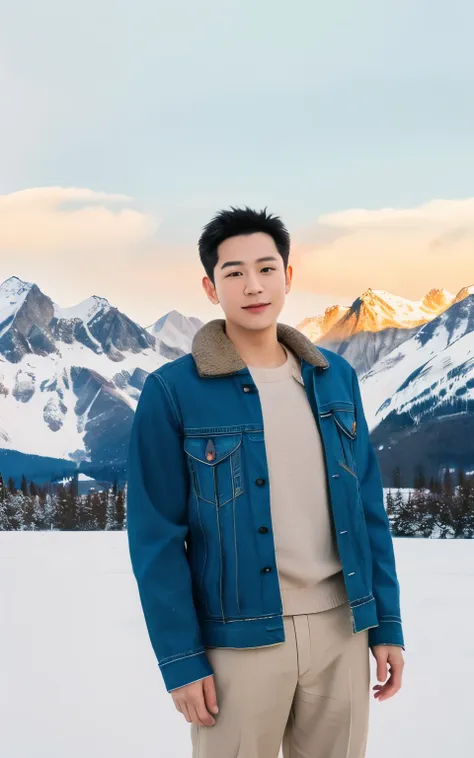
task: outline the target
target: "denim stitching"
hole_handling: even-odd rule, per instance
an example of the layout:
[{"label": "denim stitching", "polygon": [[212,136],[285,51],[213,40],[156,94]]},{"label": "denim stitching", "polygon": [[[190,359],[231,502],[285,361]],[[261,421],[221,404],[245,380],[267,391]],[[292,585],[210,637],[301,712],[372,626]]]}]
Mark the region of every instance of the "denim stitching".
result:
[{"label": "denim stitching", "polygon": [[220,522],[218,495],[218,486],[216,472],[216,466],[213,469],[213,475],[215,498],[215,510],[219,540],[219,558],[220,562],[219,571],[219,599],[221,608],[222,620],[225,624],[225,618],[223,604],[222,579],[223,571],[223,555]]},{"label": "denim stitching", "polygon": [[199,503],[199,500],[196,496],[196,502],[198,518],[201,529],[203,536],[205,554],[204,555],[204,559],[201,571],[200,583],[200,587],[201,595],[204,600],[204,602],[207,612],[210,613],[204,591],[203,585],[203,581],[204,571],[207,561],[207,556],[208,552],[207,545],[207,539],[204,528],[202,526]]},{"label": "denim stitching", "polygon": [[182,418],[170,389],[163,378],[161,374],[154,374],[153,375],[161,384],[168,398],[178,426],[182,433],[183,429],[183,423]]},{"label": "denim stitching", "polygon": [[236,593],[236,597],[238,612],[241,613],[239,597],[238,572],[238,552],[237,547],[236,528],[235,505],[235,491],[234,470],[233,457],[232,455],[230,460],[231,472],[231,477],[233,493],[233,499],[232,497],[233,507],[233,516],[234,538],[235,564],[235,577]]},{"label": "denim stitching", "polygon": [[205,650],[195,652],[189,651],[188,653],[175,655],[161,661],[160,661],[159,665],[160,667],[188,658],[193,657],[204,654]]}]

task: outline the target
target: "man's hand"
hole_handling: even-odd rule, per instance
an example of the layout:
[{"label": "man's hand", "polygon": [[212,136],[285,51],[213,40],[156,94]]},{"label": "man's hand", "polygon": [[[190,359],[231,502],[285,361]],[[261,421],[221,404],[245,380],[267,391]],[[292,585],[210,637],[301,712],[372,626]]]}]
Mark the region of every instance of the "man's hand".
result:
[{"label": "man's hand", "polygon": [[210,712],[217,713],[218,711],[216,699],[216,693],[213,674],[205,678],[176,689],[172,690],[171,694],[177,710],[181,712],[189,723],[194,723],[201,726],[210,726],[215,724],[215,720]]},{"label": "man's hand", "polygon": [[[402,675],[404,667],[404,661],[402,648],[398,646],[384,645],[378,645],[371,648],[373,654],[377,663],[376,675],[379,682],[386,682],[382,685],[376,685],[372,688],[375,691],[374,698],[380,701],[388,699],[397,693],[400,689],[402,685]],[[388,670],[390,666],[390,676],[387,682]]]}]

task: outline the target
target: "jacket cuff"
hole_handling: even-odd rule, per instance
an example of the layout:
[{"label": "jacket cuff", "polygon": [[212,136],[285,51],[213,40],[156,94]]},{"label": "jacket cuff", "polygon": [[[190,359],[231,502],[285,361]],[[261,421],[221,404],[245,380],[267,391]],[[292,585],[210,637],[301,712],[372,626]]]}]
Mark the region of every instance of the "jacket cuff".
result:
[{"label": "jacket cuff", "polygon": [[213,670],[206,655],[205,651],[186,656],[160,664],[160,668],[167,691],[173,690],[204,678],[214,674]]},{"label": "jacket cuff", "polygon": [[377,645],[390,645],[399,646],[405,649],[403,632],[401,623],[394,621],[385,621],[381,620],[379,626],[369,629],[369,646],[373,647]]}]

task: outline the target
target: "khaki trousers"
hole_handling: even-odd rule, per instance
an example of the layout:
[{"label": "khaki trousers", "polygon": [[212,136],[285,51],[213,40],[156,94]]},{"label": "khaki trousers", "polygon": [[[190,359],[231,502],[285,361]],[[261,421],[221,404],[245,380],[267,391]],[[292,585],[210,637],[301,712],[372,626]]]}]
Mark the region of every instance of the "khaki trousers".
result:
[{"label": "khaki trousers", "polygon": [[267,647],[237,649],[233,648],[205,648],[213,670],[219,713],[214,716],[216,723],[212,726],[191,725],[192,758],[278,758],[281,745],[284,758],[363,758],[366,752],[370,699],[370,663],[367,631],[353,634],[349,606],[345,604],[324,612],[284,617],[285,642]]}]

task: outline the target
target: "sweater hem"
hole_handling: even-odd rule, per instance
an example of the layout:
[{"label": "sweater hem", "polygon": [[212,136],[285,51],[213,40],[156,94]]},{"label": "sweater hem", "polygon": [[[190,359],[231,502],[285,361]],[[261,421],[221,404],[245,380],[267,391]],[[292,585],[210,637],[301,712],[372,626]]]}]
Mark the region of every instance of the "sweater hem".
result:
[{"label": "sweater hem", "polygon": [[312,587],[300,588],[291,588],[281,589],[282,602],[283,606],[283,615],[288,616],[299,615],[323,612],[334,608],[349,601],[342,574],[342,572]]}]

